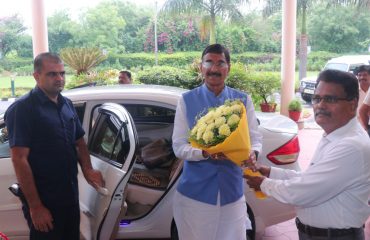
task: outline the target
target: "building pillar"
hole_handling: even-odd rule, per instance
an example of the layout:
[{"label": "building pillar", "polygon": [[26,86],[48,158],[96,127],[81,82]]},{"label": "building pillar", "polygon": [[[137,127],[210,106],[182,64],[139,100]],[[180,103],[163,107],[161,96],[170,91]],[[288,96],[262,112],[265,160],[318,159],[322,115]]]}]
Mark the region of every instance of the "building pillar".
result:
[{"label": "building pillar", "polygon": [[44,0],[32,0],[32,36],[33,50],[33,54],[34,58],[39,54],[44,52],[48,52],[49,51],[48,44],[48,40],[47,21],[45,13]]},{"label": "building pillar", "polygon": [[281,64],[281,106],[280,113],[288,117],[288,105],[290,101],[294,98],[295,78],[295,69],[296,47],[296,18],[297,0],[283,0],[282,3],[283,16],[282,23],[282,50],[281,57],[282,55]]}]

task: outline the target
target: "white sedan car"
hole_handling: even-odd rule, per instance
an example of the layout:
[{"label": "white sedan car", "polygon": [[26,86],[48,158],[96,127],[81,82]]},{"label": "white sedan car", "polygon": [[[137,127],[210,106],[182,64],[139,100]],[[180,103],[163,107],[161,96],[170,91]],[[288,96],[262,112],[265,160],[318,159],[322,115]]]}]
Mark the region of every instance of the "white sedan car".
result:
[{"label": "white sedan car", "polygon": [[[72,100],[84,128],[94,168],[100,169],[104,175],[106,186],[98,192],[87,184],[80,172],[79,175],[80,202],[81,212],[81,233],[85,239],[123,239],[163,238],[178,239],[172,209],[174,193],[182,170],[183,160],[175,157],[170,150],[170,144],[173,128],[176,105],[180,96],[185,90],[172,87],[144,85],[122,85],[110,87],[90,87],[64,91],[63,94]],[[259,129],[263,135],[263,149],[257,161],[266,165],[299,170],[297,159],[299,152],[298,131],[296,123],[286,117],[276,114],[256,113],[260,122]],[[2,116],[0,116],[0,232],[4,233],[11,239],[28,239],[28,228],[22,214],[20,202],[7,188],[17,181],[10,157],[6,127]],[[271,198],[262,200],[256,199],[253,191],[245,185],[245,193],[249,216],[253,224],[253,230],[246,233],[250,239],[258,239],[266,227],[295,217],[294,207],[282,204]],[[162,158],[159,164],[157,158]]]}]

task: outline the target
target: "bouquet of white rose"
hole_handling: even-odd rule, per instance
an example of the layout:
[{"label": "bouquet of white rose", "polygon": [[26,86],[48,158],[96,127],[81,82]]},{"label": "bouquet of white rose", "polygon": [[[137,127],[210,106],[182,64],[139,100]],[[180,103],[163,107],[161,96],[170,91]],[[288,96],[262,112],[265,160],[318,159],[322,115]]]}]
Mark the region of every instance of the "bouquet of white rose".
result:
[{"label": "bouquet of white rose", "polygon": [[192,146],[206,151],[211,154],[222,152],[231,160],[238,165],[241,165],[243,160],[247,159],[250,153],[251,147],[248,126],[246,118],[246,111],[243,103],[239,100],[227,100],[224,104],[216,108],[210,108],[206,114],[197,120],[196,125],[191,130],[189,140]]},{"label": "bouquet of white rose", "polygon": [[[227,100],[224,104],[216,108],[210,108],[206,114],[198,119],[194,127],[190,131],[189,141],[192,146],[203,150],[211,154],[220,153],[222,152],[226,157],[239,166],[242,166],[244,160],[248,159],[250,154],[251,148],[250,138],[248,125],[245,106],[241,100]],[[249,169],[245,169],[243,174],[250,175],[255,175],[260,173],[254,172]],[[264,194],[261,191],[256,192],[256,196],[261,199],[265,198]]]}]

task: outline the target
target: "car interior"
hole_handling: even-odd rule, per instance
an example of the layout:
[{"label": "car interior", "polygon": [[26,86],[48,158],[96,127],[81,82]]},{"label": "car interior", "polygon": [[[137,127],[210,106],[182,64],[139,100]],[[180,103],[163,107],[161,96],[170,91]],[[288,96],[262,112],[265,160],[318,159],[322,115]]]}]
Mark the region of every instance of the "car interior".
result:
[{"label": "car interior", "polygon": [[167,108],[147,105],[124,105],[134,119],[139,141],[139,149],[137,152],[137,159],[134,165],[133,171],[127,187],[127,196],[126,201],[128,206],[126,216],[123,218],[129,220],[139,218],[149,212],[164,195],[173,183],[181,171],[182,161],[176,158],[173,152],[171,140],[172,136],[175,111]]},{"label": "car interior", "polygon": [[[171,187],[180,173],[182,168],[182,161],[176,158],[173,152],[171,139],[173,130],[175,110],[159,106],[140,104],[125,104],[124,106],[128,111],[133,119],[138,137],[138,148],[136,152],[136,160],[134,164],[132,173],[125,190],[127,209],[126,213],[123,217],[123,220],[132,220],[140,218],[150,212]],[[97,109],[93,113],[91,127],[95,121],[101,124],[99,132],[90,141],[89,147],[91,153],[97,155],[102,159],[120,167],[125,161],[129,147],[127,140],[127,131],[111,118],[108,117],[105,121],[96,121]]]}]

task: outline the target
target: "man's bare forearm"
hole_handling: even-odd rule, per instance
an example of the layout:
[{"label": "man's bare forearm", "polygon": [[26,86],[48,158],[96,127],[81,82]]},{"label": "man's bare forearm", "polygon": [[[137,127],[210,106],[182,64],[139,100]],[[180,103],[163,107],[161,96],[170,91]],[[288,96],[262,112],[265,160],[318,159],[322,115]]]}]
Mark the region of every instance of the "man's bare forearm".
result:
[{"label": "man's bare forearm", "polygon": [[38,207],[42,205],[36,186],[32,170],[28,162],[28,158],[29,150],[28,148],[20,147],[11,147],[11,153],[13,164],[18,181],[20,185],[22,191],[25,197],[30,208]]},{"label": "man's bare forearm", "polygon": [[86,171],[91,170],[92,168],[91,160],[87,146],[83,138],[81,138],[76,141],[76,145],[78,154],[78,160],[81,167],[83,173],[86,175]]},{"label": "man's bare forearm", "polygon": [[86,144],[83,138],[81,138],[76,141],[76,145],[78,153],[78,157],[81,168],[85,178],[90,185],[97,189],[104,186],[105,185],[101,172],[97,170],[94,170],[92,166],[89,152]]},{"label": "man's bare forearm", "polygon": [[367,130],[369,119],[370,106],[369,106],[365,104],[361,104],[359,111],[359,118],[361,125],[365,128],[363,129]]}]

